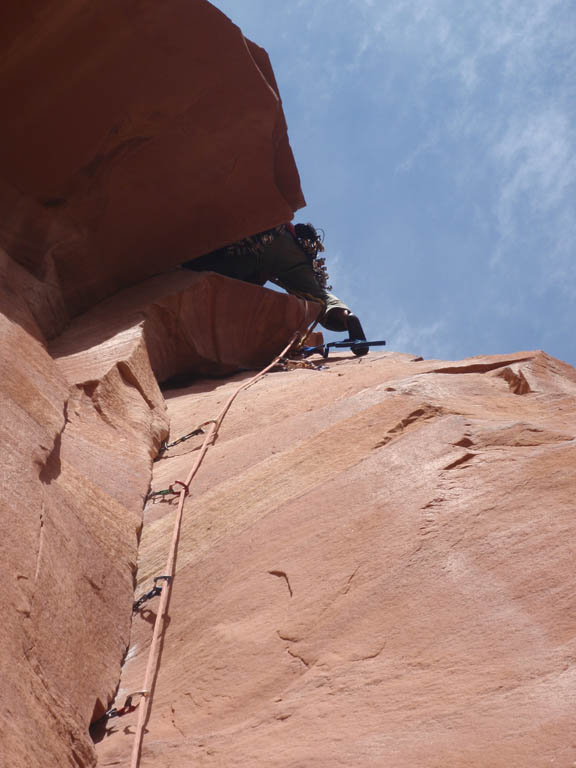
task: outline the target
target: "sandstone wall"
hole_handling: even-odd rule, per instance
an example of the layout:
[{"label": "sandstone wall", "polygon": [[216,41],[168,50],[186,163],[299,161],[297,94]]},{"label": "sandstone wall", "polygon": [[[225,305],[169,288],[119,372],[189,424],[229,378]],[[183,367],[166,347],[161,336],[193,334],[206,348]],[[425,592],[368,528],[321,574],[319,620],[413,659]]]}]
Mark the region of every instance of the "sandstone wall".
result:
[{"label": "sandstone wall", "polygon": [[34,311],[49,337],[60,331],[67,315],[78,313],[115,291],[227,243],[288,220],[304,203],[276,84],[266,51],[247,40],[233,23],[206,0],[135,4],[127,0],[64,2],[33,0],[3,8],[0,41],[4,53],[0,65],[0,96],[4,114],[0,129],[0,246],[43,284],[41,303],[55,309],[47,319],[45,306]]},{"label": "sandstone wall", "polygon": [[[576,370],[542,353],[519,353],[446,363],[387,353],[358,360],[342,354],[321,371],[277,372],[240,396],[187,501],[157,685],[144,740],[142,768],[202,766],[310,766],[536,768],[574,763],[576,612],[575,592]],[[206,382],[172,393],[167,402],[173,438],[214,415],[240,378],[217,384]],[[174,509],[166,500],[146,505],[137,590],[141,594],[165,567]],[[157,599],[135,618],[118,700],[141,687]],[[110,721],[99,742],[99,766],[127,765],[137,713]],[[186,475],[200,438],[177,446],[154,469],[153,488],[161,488]]]},{"label": "sandstone wall", "polygon": [[[5,768],[56,768],[96,764],[88,728],[112,703],[128,645],[142,510],[149,489],[151,465],[170,426],[158,381],[180,374],[198,378],[198,372],[220,375],[266,362],[281,350],[296,329],[304,330],[318,314],[318,306],[272,291],[219,276],[179,271],[155,278],[117,296],[74,321],[48,349],[20,324],[0,314],[0,437],[3,445],[0,526],[6,612],[0,631],[1,656],[0,665],[0,750]],[[33,331],[33,322],[13,296],[13,302]]]},{"label": "sandstone wall", "polygon": [[147,402],[115,371],[107,385],[107,396],[99,402],[92,396],[99,386],[72,386],[39,342],[3,316],[1,330],[0,431],[2,442],[2,486],[0,523],[6,609],[0,631],[1,648],[0,736],[3,766],[38,766],[93,765],[94,760],[86,729],[94,713],[102,713],[115,687],[115,681],[129,636],[129,615],[126,610],[132,595],[141,505],[147,491],[150,457],[166,429],[166,417],[157,384]]}]

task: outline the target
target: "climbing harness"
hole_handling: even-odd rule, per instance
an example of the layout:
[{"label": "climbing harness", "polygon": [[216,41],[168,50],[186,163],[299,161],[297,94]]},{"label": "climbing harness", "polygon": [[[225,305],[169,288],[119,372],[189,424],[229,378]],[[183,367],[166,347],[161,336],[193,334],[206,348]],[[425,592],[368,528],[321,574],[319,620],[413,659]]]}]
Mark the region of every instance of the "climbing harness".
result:
[{"label": "climbing harness", "polygon": [[144,594],[138,600],[133,603],[133,612],[137,612],[144,603],[153,598],[160,595],[162,592],[162,587],[156,582],[164,580],[169,583],[173,577],[166,575],[162,575],[154,578],[154,587]]},{"label": "climbing harness", "polygon": [[[164,575],[154,578],[154,587],[133,604],[133,608],[136,612],[146,600],[159,596],[160,600],[154,625],[143,688],[127,698],[123,708],[108,710],[107,717],[115,717],[134,710],[133,696],[139,695],[138,718],[130,764],[130,768],[139,768],[143,737],[159,661],[160,640],[165,626],[166,613],[175,571],[175,563],[185,500],[189,492],[189,487],[200,467],[209,448],[214,442],[224,419],[236,398],[241,392],[252,386],[278,365],[281,360],[288,359],[289,352],[303,344],[314,326],[302,334],[296,333],[278,356],[268,365],[249,380],[238,387],[229,398],[216,418],[209,421],[210,425],[193,465],[185,481],[175,481],[163,492],[152,492],[156,495],[171,493],[179,495],[171,542]],[[162,587],[156,583],[162,579],[166,584]],[[174,488],[177,485],[181,486],[179,490]]]}]

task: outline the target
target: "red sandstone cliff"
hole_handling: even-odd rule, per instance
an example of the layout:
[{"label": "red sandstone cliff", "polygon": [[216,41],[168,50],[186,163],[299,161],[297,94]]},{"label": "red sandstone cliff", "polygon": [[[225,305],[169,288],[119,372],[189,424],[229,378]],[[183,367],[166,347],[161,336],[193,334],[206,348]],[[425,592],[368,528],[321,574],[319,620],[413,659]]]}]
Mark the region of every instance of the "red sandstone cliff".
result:
[{"label": "red sandstone cliff", "polygon": [[[99,723],[90,739],[88,725],[141,683],[157,600],[132,619],[132,603],[163,570],[174,505],[145,502],[149,487],[162,488],[185,475],[199,444],[188,440],[152,465],[165,436],[178,437],[211,417],[247,369],[263,365],[316,316],[318,306],[228,278],[171,271],[152,278],[188,257],[291,217],[303,202],[268,57],[207,2],[129,3],[23,4],[7,12],[0,80],[7,119],[1,126],[4,180],[0,186],[0,434],[3,449],[0,506],[4,611],[0,632],[0,755],[6,768],[128,765],[135,714]],[[576,371],[541,352],[527,352],[446,363],[386,352],[358,360],[342,354],[320,371],[275,372],[237,400],[187,502],[160,668],[142,755],[142,767],[161,768],[195,765],[306,766],[570,766],[576,759],[570,733],[574,723],[574,528]],[[194,380],[187,388],[162,392],[157,384],[182,373]],[[239,371],[233,379],[202,379]]]},{"label": "red sandstone cliff", "polygon": [[3,9],[0,42],[4,53],[0,66],[0,98],[4,115],[0,127],[1,206],[0,245],[20,264],[42,284],[43,307],[33,302],[32,311],[50,336],[59,331],[69,312],[75,314],[124,286],[166,270],[214,248],[290,219],[304,201],[288,138],[280,99],[268,56],[209,2],[178,0],[156,4],[116,0],[49,2],[32,1]]},{"label": "red sandstone cliff", "polygon": [[[187,501],[161,664],[141,761],[146,768],[201,766],[463,766],[491,767],[572,765],[576,753],[570,734],[574,724],[574,492],[576,480],[576,370],[541,353],[520,353],[452,362],[418,361],[408,355],[386,353],[359,360],[341,355],[321,371],[276,372],[241,396]],[[214,414],[239,380],[204,382],[170,394],[167,404],[174,438]],[[172,505],[147,502],[136,593],[141,594],[163,570],[173,519]],[[151,634],[150,622],[159,603],[157,598],[135,619],[118,699],[141,687]],[[133,742],[135,713],[109,722],[98,748],[100,766],[125,765]],[[154,469],[153,488],[162,488],[187,474],[199,438],[176,447]]]},{"label": "red sandstone cliff", "polygon": [[[2,481],[0,521],[6,614],[0,629],[0,668],[1,686],[0,741],[7,768],[94,765],[95,759],[87,726],[101,716],[112,701],[128,644],[143,502],[148,492],[152,461],[170,428],[165,402],[156,381],[178,374],[223,373],[260,365],[278,352],[296,329],[304,330],[319,312],[317,306],[276,292],[215,275],[173,272],[126,291],[77,319],[48,349],[19,325],[0,314]],[[234,309],[235,324],[226,319],[225,307]]]}]

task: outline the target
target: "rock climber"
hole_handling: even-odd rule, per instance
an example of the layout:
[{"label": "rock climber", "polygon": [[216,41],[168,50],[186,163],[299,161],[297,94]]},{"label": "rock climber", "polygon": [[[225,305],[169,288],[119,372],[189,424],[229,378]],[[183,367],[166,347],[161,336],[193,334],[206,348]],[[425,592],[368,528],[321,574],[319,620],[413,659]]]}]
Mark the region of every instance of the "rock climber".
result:
[{"label": "rock climber", "polygon": [[[295,224],[285,224],[257,234],[192,260],[185,262],[182,266],[187,269],[198,271],[211,271],[248,282],[263,285],[269,280],[293,294],[306,299],[323,302],[324,309],[319,321],[322,326],[331,331],[348,332],[350,340],[366,340],[359,318],[331,291],[324,259],[318,256],[324,249],[321,237],[312,224]],[[359,356],[368,353],[368,346],[356,345],[352,351]]]}]

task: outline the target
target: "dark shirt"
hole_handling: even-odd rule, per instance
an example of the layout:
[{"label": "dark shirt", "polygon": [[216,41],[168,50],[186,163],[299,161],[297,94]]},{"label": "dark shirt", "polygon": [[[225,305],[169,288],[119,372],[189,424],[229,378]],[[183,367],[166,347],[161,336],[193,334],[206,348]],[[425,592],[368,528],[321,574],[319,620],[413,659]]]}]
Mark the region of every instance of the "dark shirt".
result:
[{"label": "dark shirt", "polygon": [[263,285],[269,280],[283,288],[288,292],[306,299],[321,302],[324,306],[324,312],[319,322],[329,330],[340,331],[347,330],[336,317],[331,317],[331,310],[338,309],[350,310],[337,296],[321,286],[307,257],[292,234],[282,228],[279,234],[260,250],[238,252],[234,252],[234,246],[226,247],[187,262],[181,266],[198,271],[213,271],[237,279]]}]

